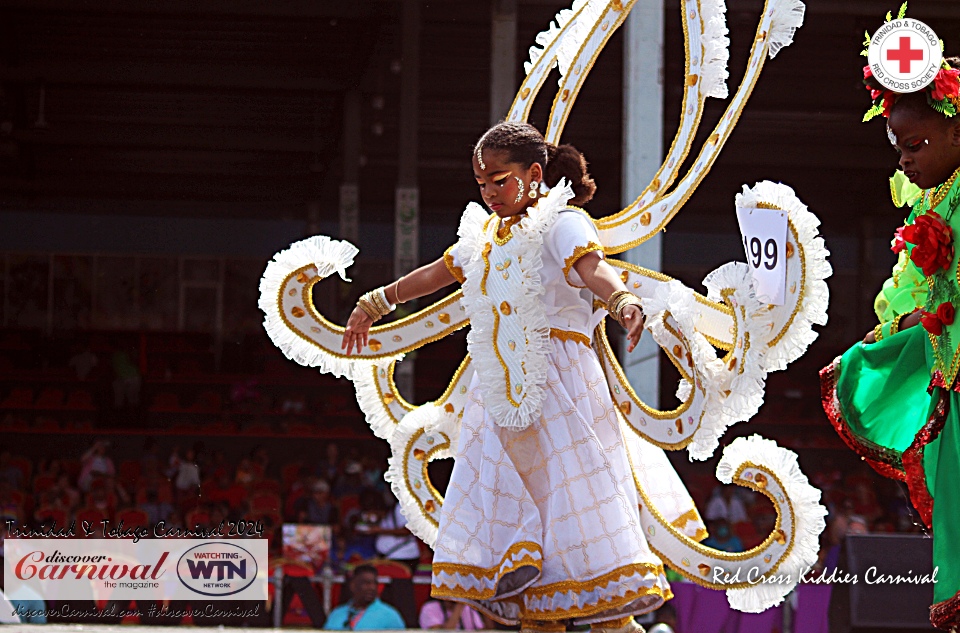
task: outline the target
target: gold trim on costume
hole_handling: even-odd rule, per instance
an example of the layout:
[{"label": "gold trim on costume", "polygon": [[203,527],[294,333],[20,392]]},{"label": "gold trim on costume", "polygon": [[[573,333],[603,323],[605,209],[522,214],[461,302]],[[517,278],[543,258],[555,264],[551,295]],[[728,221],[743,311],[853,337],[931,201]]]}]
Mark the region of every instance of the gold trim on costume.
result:
[{"label": "gold trim on costume", "polygon": [[584,345],[589,348],[591,347],[591,343],[590,339],[587,335],[577,332],[550,328],[550,337],[563,341],[573,341]]},{"label": "gold trim on costume", "polygon": [[[502,557],[498,565],[486,568],[459,563],[434,562],[432,566],[434,574],[441,573],[468,575],[489,580],[493,579],[506,573],[501,571],[506,563],[515,555],[525,550],[539,554],[542,560],[542,547],[535,542],[520,541],[510,546]],[[511,571],[517,567],[517,561],[511,561],[507,568]],[[529,558],[527,554],[522,560]]]},{"label": "gold trim on costume", "polygon": [[788,217],[788,223],[789,231],[793,236],[797,246],[797,252],[799,256],[801,274],[800,283],[797,295],[797,302],[792,313],[782,329],[769,343],[768,347],[775,347],[786,334],[789,330],[794,320],[804,304],[804,293],[806,281],[805,250],[801,241],[797,230],[792,221]]},{"label": "gold trim on costume", "polygon": [[[435,527],[439,527],[438,521],[431,513],[427,511],[418,495],[414,491],[409,481],[408,472],[409,459],[412,453],[413,445],[425,434],[425,430],[422,428],[412,435],[405,448],[402,459],[403,461],[403,475],[406,486],[409,493],[419,506],[422,516]],[[442,505],[442,498],[438,497],[436,500],[438,507]],[[436,491],[432,488],[431,493]],[[447,444],[449,447],[449,438]],[[426,464],[426,458],[423,463]],[[429,486],[429,480],[427,482]]]},{"label": "gold trim on costume", "polygon": [[453,277],[461,284],[465,282],[465,276],[461,267],[455,265],[452,251],[456,244],[454,244],[446,250],[443,257],[445,265]]},{"label": "gold trim on costume", "polygon": [[590,241],[584,246],[576,246],[572,254],[564,260],[563,273],[565,280],[570,283],[568,276],[575,263],[584,256],[593,252],[600,252],[602,258],[604,258],[603,251],[603,247],[595,242]]}]

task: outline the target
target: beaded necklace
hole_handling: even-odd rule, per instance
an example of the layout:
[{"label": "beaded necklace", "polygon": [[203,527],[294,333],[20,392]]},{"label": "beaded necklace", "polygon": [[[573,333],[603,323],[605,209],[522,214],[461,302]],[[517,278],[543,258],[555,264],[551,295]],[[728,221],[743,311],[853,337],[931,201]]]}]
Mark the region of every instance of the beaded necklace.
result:
[{"label": "beaded necklace", "polygon": [[[960,174],[960,168],[958,168],[947,181],[931,189],[927,190],[929,204],[928,211],[934,211],[936,207],[940,205],[946,197],[956,180]],[[948,220],[955,209],[951,207],[947,212],[944,220]]]}]

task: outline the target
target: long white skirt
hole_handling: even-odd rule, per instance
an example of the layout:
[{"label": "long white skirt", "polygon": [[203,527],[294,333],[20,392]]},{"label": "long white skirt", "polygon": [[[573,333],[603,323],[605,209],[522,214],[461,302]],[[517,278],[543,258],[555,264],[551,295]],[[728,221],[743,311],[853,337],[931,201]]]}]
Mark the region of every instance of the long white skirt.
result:
[{"label": "long white skirt", "polygon": [[569,620],[585,624],[639,614],[658,608],[671,594],[660,560],[650,551],[640,527],[636,486],[608,387],[594,351],[580,342],[551,339],[553,346],[542,417],[521,432],[500,428],[485,411],[476,377],[464,412],[454,468],[443,503],[433,565],[432,596],[469,603],[506,625],[531,620]]}]

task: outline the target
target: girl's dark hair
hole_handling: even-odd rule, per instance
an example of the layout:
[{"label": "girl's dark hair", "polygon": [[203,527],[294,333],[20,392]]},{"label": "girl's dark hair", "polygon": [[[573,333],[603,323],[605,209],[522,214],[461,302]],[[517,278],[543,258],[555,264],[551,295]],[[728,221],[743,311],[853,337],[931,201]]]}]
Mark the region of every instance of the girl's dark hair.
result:
[{"label": "girl's dark hair", "polygon": [[546,142],[541,133],[533,126],[527,123],[511,122],[501,122],[486,132],[479,140],[474,148],[474,154],[480,149],[507,152],[509,162],[519,163],[528,169],[533,163],[540,163],[544,170],[544,181],[551,189],[564,177],[570,183],[575,195],[570,204],[583,205],[591,200],[596,190],[596,184],[589,174],[585,158],[576,148],[568,144],[557,146]]}]

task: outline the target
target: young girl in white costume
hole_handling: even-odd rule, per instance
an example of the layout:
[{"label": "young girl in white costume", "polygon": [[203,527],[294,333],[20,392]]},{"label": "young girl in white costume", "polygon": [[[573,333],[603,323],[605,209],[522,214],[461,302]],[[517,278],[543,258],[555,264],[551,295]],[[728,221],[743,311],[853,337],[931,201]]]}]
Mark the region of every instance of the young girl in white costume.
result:
[{"label": "young girl in white costume", "polygon": [[602,313],[594,310],[593,296],[608,298],[606,309],[627,331],[630,352],[637,345],[645,322],[639,299],[627,291],[618,274],[606,263],[594,225],[581,208],[596,191],[582,155],[571,146],[549,146],[538,131],[526,123],[501,123],[482,135],[473,152],[473,171],[489,216],[475,204],[464,213],[457,242],[444,257],[362,297],[347,324],[342,345],[348,354],[366,345],[369,327],[396,304],[429,294],[455,282],[463,284],[463,302],[471,323],[467,346],[478,370],[463,415],[453,472],[444,498],[433,565],[432,596],[472,604],[499,621],[533,631],[563,630],[568,623],[594,625],[594,630],[642,631],[631,617],[657,608],[671,596],[660,561],[650,550],[640,528],[637,492],[614,406],[598,359],[589,342]]}]

